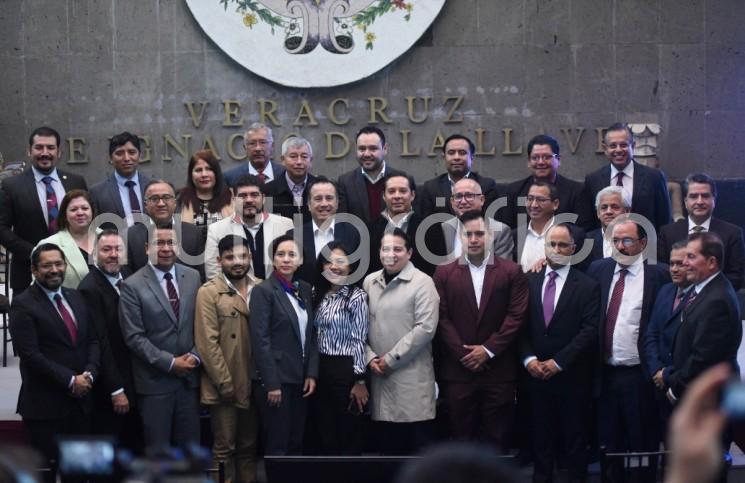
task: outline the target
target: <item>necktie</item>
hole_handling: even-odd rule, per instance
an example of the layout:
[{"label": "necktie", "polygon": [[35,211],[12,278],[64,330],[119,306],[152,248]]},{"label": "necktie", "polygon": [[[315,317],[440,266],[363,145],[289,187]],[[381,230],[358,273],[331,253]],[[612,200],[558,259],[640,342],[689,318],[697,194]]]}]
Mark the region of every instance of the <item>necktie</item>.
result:
[{"label": "necktie", "polygon": [[55,294],[54,299],[56,303],[56,306],[66,326],[70,336],[73,345],[75,345],[77,340],[77,328],[74,321],[73,317],[62,302],[60,294]]},{"label": "necktie", "polygon": [[302,206],[302,202],[304,187],[304,183],[302,184],[297,184],[293,186],[291,190],[293,194],[293,198],[294,200],[295,206],[299,207]]},{"label": "necktie", "polygon": [[166,281],[166,287],[169,301],[171,305],[177,320],[179,319],[179,311],[180,305],[179,298],[174,285],[172,281],[172,276],[170,272],[164,273],[164,278]]},{"label": "necktie", "polygon": [[264,184],[266,180],[266,177],[263,171],[265,170],[263,170],[258,171],[257,169],[257,176],[261,184]]},{"label": "necktie", "polygon": [[613,336],[617,318],[621,303],[625,284],[625,278],[628,272],[628,269],[622,269],[619,273],[619,277],[613,289],[607,310],[606,317],[606,321],[604,337],[605,354],[608,358],[612,356]]},{"label": "necktie", "polygon": [[705,231],[705,229],[704,227],[700,225],[697,225],[693,227],[692,230],[694,233],[699,233]]},{"label": "necktie", "polygon": [[133,180],[127,180],[124,184],[128,189],[131,211],[133,213],[141,213],[141,209],[137,195],[134,188],[136,184]]},{"label": "necktie", "polygon": [[246,238],[249,244],[249,247],[252,255],[252,257],[255,252],[255,241],[253,236],[250,231],[245,226],[243,227]]},{"label": "necktie", "polygon": [[675,311],[679,305],[682,299],[683,295],[683,291],[679,289],[677,292],[674,300],[673,311]]},{"label": "necktie", "polygon": [[697,292],[693,288],[689,297],[687,297],[686,302],[684,306],[684,310],[688,308],[693,303],[697,296]]},{"label": "necktie", "polygon": [[122,279],[118,279],[116,283],[116,287],[119,289],[121,289],[121,288],[123,281]]},{"label": "necktie", "polygon": [[57,232],[58,203],[56,193],[51,184],[53,180],[50,176],[46,176],[42,178],[42,180],[46,187],[46,199],[48,218],[48,231],[51,235]]},{"label": "necktie", "polygon": [[558,275],[556,271],[553,271],[547,275],[549,279],[545,288],[543,300],[543,313],[545,326],[548,327],[554,312],[554,306],[556,289],[556,285],[555,281]]},{"label": "necktie", "polygon": [[623,187],[623,182],[624,172],[618,172],[617,176],[616,177],[616,186]]}]

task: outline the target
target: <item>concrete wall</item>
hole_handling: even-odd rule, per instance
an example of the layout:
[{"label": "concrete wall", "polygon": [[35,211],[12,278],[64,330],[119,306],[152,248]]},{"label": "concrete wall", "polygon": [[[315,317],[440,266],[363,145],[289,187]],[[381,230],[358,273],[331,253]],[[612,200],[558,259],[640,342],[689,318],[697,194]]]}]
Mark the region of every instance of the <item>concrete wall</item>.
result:
[{"label": "concrete wall", "polygon": [[[228,106],[245,125],[259,119],[259,102],[275,101],[281,127],[275,128],[275,139],[296,131],[311,139],[315,148],[314,171],[333,176],[356,165],[353,155],[327,160],[326,136],[334,136],[336,151],[344,144],[338,132],[352,140],[355,131],[369,121],[370,97],[385,98],[390,124],[380,123],[391,139],[391,162],[414,173],[420,182],[442,171],[439,156],[427,156],[437,135],[461,132],[476,137],[475,129],[482,129],[483,150],[495,152],[476,157],[477,170],[505,181],[525,175],[525,154],[501,154],[519,150],[532,135],[542,131],[557,135],[563,147],[563,172],[577,179],[606,161],[597,149],[596,130],[618,120],[659,123],[664,130],[659,141],[662,166],[671,178],[680,178],[693,169],[706,169],[718,178],[744,178],[745,152],[736,141],[742,139],[745,106],[745,1],[734,0],[449,0],[437,20],[416,46],[388,68],[361,82],[334,89],[300,90],[283,88],[252,74],[223,54],[203,33],[183,1],[174,0],[3,0],[0,10],[0,150],[7,161],[24,159],[28,132],[42,123],[57,127],[65,137],[82,138],[73,157],[84,162],[70,166],[68,149],[62,163],[96,181],[108,173],[107,137],[125,129],[150,137],[150,157],[143,169],[183,184],[186,159],[166,144],[165,135],[185,146],[184,136],[190,136],[190,150],[198,149],[209,135],[226,165],[234,165],[226,145],[231,136],[243,132],[241,126],[225,125],[225,101],[238,101]],[[334,125],[327,112],[330,101],[341,97],[349,102],[349,109],[336,105],[351,120],[345,125]],[[422,97],[432,97],[427,120],[418,124],[407,117],[407,97],[416,96],[414,118],[422,115]],[[319,125],[292,126],[304,101],[309,105]],[[206,102],[204,121],[196,128],[185,106],[190,101],[197,110]],[[402,130],[409,130],[409,153],[421,149],[421,155],[402,156]],[[573,155],[562,128],[574,141],[580,128],[586,128]],[[452,117],[461,122],[447,123],[448,111],[459,95],[463,102]],[[235,139],[235,156],[243,155],[239,139]],[[512,129],[507,146],[504,129]]]}]

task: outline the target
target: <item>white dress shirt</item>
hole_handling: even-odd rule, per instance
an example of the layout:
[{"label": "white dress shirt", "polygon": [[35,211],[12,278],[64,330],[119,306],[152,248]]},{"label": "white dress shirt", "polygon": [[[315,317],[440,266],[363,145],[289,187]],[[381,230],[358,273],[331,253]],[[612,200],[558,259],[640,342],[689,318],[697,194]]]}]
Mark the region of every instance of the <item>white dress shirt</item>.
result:
[{"label": "white dress shirt", "polygon": [[[556,270],[553,269],[547,264],[544,278],[541,290],[541,301],[543,305],[543,298],[544,300],[546,286],[549,280],[549,274],[556,271],[555,285],[554,310],[556,308],[560,295],[569,273],[570,267],[569,265],[562,266]],[[533,360],[537,360],[536,355],[528,355],[523,361],[523,365],[526,367]],[[557,363],[558,370],[563,370]]]},{"label": "white dress shirt", "polygon": [[[628,273],[626,274],[623,294],[613,334],[612,355],[608,361],[610,365],[621,366],[631,366],[640,364],[640,358],[638,350],[638,343],[644,291],[644,265],[641,255],[633,264],[627,267]],[[624,268],[616,263],[616,265],[608,299],[609,304],[613,290],[619,278],[619,272]]]},{"label": "white dress shirt", "polygon": [[602,241],[603,249],[603,257],[606,258],[612,256],[614,246],[613,245],[611,240],[605,236],[605,229],[601,228]]},{"label": "white dress shirt", "polygon": [[695,233],[694,228],[694,227],[699,226],[703,227],[705,229],[702,231],[706,232],[710,231],[710,229],[711,217],[710,217],[705,221],[699,225],[697,225],[689,216],[688,219],[688,233],[691,234]]},{"label": "white dress shirt", "polygon": [[523,248],[520,259],[520,264],[524,272],[528,272],[531,267],[539,260],[545,258],[545,237],[548,231],[554,223],[554,216],[546,224],[542,232],[538,234],[533,228],[532,220],[528,225],[527,234],[525,239]]},{"label": "white dress shirt", "polygon": [[386,163],[384,159],[382,162],[382,166],[381,170],[375,178],[373,178],[367,174],[367,172],[362,168],[360,168],[363,175],[363,176],[369,180],[371,184],[374,184],[381,180],[385,175],[386,169]]},{"label": "white dress shirt", "polygon": [[48,221],[49,220],[47,204],[46,184],[41,180],[48,175],[52,180],[51,185],[54,190],[57,200],[57,205],[58,209],[66,193],[58,174],[58,173],[55,167],[50,174],[46,175],[42,173],[32,166],[32,170],[34,177],[40,204],[44,215],[44,219]]},{"label": "white dress shirt", "polygon": [[[477,308],[480,308],[480,302],[482,297],[485,273],[486,268],[491,257],[491,253],[486,252],[482,264],[478,266],[474,265],[466,256],[465,258],[467,262],[473,285]],[[482,347],[489,357],[490,359],[494,357],[494,354],[482,345]],[[458,223],[459,227],[462,224]]]},{"label": "white dress shirt", "polygon": [[295,296],[289,293],[285,292],[295,311],[298,319],[298,323],[300,335],[301,349],[305,356],[305,347],[306,333],[308,321],[308,314],[306,309],[301,308],[297,299]]},{"label": "white dress shirt", "polygon": [[314,245],[316,258],[318,258],[321,251],[326,245],[334,240],[335,219],[331,218],[329,226],[324,230],[319,227],[313,219],[312,225],[314,240]]},{"label": "white dress shirt", "polygon": [[[271,161],[267,161],[264,168],[263,173],[265,179],[265,183],[267,183],[274,180],[275,178]],[[252,165],[250,161],[248,163],[248,170],[250,175],[258,176],[259,174],[258,170]]]},{"label": "white dress shirt", "polygon": [[[629,200],[633,200],[633,185],[634,163],[632,159],[626,167],[622,170],[624,174],[623,181],[623,185],[622,189],[627,195]],[[609,186],[617,186],[617,176],[619,171],[611,162],[611,173]]]},{"label": "white dress shirt", "polygon": [[138,171],[135,171],[134,175],[130,178],[121,177],[115,170],[114,175],[117,185],[119,191],[119,195],[124,209],[125,216],[127,220],[128,226],[132,226],[134,222],[132,218],[132,209],[129,194],[129,188],[123,184],[130,180],[136,183],[133,187],[140,205],[140,211],[144,213],[144,208],[142,196],[140,188],[139,175]]}]

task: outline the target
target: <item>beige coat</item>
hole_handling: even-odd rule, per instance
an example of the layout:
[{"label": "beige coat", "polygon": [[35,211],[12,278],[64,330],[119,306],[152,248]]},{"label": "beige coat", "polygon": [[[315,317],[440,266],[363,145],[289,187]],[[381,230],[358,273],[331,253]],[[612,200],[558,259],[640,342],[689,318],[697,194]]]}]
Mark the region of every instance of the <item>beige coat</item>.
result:
[{"label": "beige coat", "polygon": [[[219,274],[200,288],[197,295],[194,326],[196,347],[201,359],[201,403],[207,405],[219,404],[231,399],[236,407],[247,409],[250,403],[251,393],[252,354],[249,327],[248,304],[229,287],[223,275]],[[248,300],[250,301],[251,289],[261,281],[249,276]]]},{"label": "beige coat", "polygon": [[376,357],[383,357],[392,372],[383,377],[372,375],[371,386],[372,419],[378,421],[401,422],[413,422],[435,419],[435,375],[433,366],[431,342],[435,334],[439,311],[439,297],[432,279],[409,262],[397,277],[386,287],[382,269],[366,277],[363,286],[369,297],[369,332],[366,353],[366,364]]},{"label": "beige coat", "polygon": [[76,289],[81,281],[89,273],[88,261],[84,258],[71,234],[66,230],[62,230],[38,242],[37,247],[42,244],[48,243],[52,243],[60,247],[66,259],[67,263],[64,280],[62,286],[66,288]]}]

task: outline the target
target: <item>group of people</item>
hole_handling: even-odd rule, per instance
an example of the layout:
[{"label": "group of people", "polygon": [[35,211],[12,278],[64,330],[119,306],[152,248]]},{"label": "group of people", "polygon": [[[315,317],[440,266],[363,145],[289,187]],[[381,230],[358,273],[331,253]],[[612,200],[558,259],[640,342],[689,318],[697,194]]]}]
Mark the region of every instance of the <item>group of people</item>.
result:
[{"label": "group of people", "polygon": [[515,437],[531,442],[535,481],[552,481],[556,459],[562,459],[573,482],[586,479],[590,433],[597,426],[599,442],[610,451],[659,449],[671,411],[694,377],[720,361],[735,362],[742,333],[736,291],[743,283],[745,252],[741,228],[712,216],[717,194],[715,180],[700,172],[686,178],[686,218],[672,222],[665,174],[634,161],[634,136],[626,124],[614,124],[605,132],[604,149],[610,163],[577,182],[560,175],[559,143],[549,135],[536,135],[527,145],[528,177],[505,186],[471,170],[475,146],[465,135],[453,134],[442,145],[445,173],[417,187],[414,177],[387,164],[388,143],[379,127],[364,126],[355,137],[358,167],[334,180],[311,174],[313,150],[306,138],[290,137],[281,144],[281,164],[272,161],[273,137],[269,126],[255,123],[244,134],[247,162],[224,172],[211,150],[196,151],[190,160],[185,187],[177,191],[167,180],[150,178],[139,170],[140,140],[128,131],[111,137],[109,151],[114,173],[88,190],[84,178],[58,168],[61,136],[49,127],[38,128],[29,135],[29,169],[3,181],[0,191],[0,243],[11,253],[11,337],[19,355],[22,380],[18,409],[37,449],[54,461],[56,435],[90,433],[115,434],[123,446],[161,448],[200,441],[200,406],[210,413],[214,461],[225,463],[229,480],[254,481],[258,440],[265,454],[359,454],[364,451],[410,455],[439,438],[486,441],[505,451]]}]

